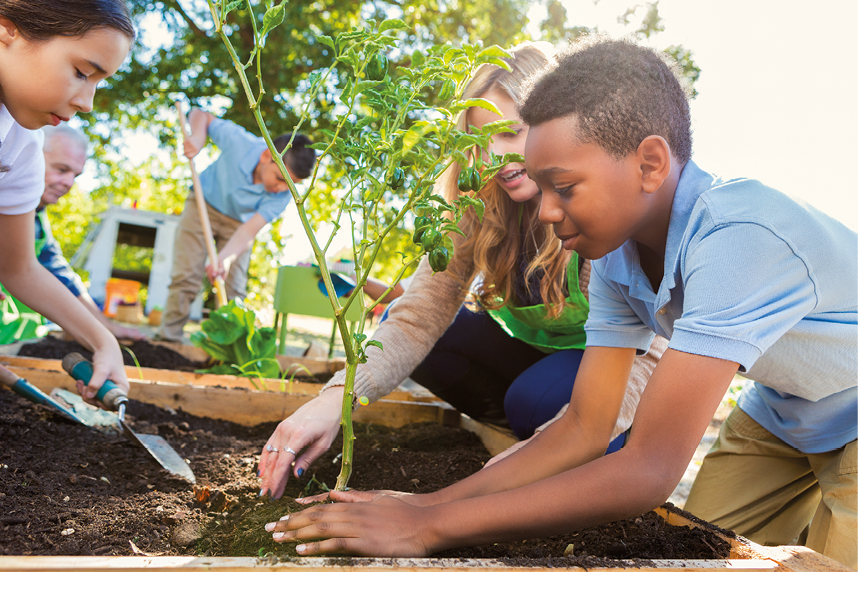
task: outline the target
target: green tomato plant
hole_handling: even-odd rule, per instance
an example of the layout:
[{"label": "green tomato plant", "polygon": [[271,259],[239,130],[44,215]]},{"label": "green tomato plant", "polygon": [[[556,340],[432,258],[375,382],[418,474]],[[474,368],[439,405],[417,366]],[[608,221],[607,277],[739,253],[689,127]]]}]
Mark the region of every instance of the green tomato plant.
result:
[{"label": "green tomato plant", "polygon": [[[501,114],[495,106],[484,99],[460,99],[467,82],[482,63],[494,63],[506,69],[506,52],[495,46],[483,48],[481,44],[441,45],[402,54],[399,36],[409,34],[403,20],[372,21],[333,37],[317,35],[317,42],[328,47],[329,64],[318,66],[306,77],[293,136],[303,127],[310,126],[318,98],[335,107],[335,128],[310,132],[319,156],[303,195],[299,193],[271,139],[260,108],[266,90],[261,74],[266,35],[283,22],[285,1],[268,0],[255,6],[246,0],[208,0],[215,30],[225,45],[261,133],[290,190],[322,276],[346,354],[346,377],[342,409],[343,446],[342,467],[335,489],[344,491],[352,470],[354,437],[351,414],[359,401],[353,391],[357,366],[367,362],[367,349],[372,345],[383,351],[382,344],[364,334],[365,318],[385,297],[369,302],[361,291],[386,238],[399,224],[415,222],[412,253],[401,253],[401,267],[384,295],[428,252],[430,265],[435,272],[446,270],[454,252],[450,234],[464,235],[456,225],[469,208],[482,218],[483,202],[470,192],[477,191],[509,161],[521,159],[516,155],[483,157],[492,135],[510,130],[505,120],[466,132],[456,129],[457,118],[471,107],[480,107]],[[326,164],[341,166],[344,177],[332,187],[341,190],[331,236],[320,242],[308,218],[307,203],[312,188],[323,178]],[[350,227],[355,268],[356,292],[345,298],[337,298],[325,258],[339,228]],[[465,186],[459,177],[461,195],[450,203],[434,191],[436,180],[456,163],[467,176]],[[239,57],[230,38],[252,30],[255,45],[249,56]],[[344,316],[352,303],[358,303],[363,315],[352,332]],[[228,18],[230,11],[247,6],[250,23],[237,24]]]}]

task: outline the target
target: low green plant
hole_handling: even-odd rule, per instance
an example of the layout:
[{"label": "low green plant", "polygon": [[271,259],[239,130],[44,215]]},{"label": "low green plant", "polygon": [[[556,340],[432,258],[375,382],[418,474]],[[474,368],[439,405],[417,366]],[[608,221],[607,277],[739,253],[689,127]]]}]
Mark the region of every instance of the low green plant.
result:
[{"label": "low green plant", "polygon": [[264,378],[280,378],[280,366],[276,358],[276,339],[274,327],[256,327],[256,314],[245,306],[240,299],[233,299],[227,304],[211,312],[208,319],[202,322],[201,330],[191,335],[191,343],[205,351],[218,362],[213,367],[197,371],[201,373],[228,374]]},{"label": "low green plant", "polygon": [[[462,234],[457,225],[466,211],[473,210],[481,219],[484,206],[476,194],[509,160],[523,160],[519,155],[483,156],[493,134],[510,131],[509,121],[500,121],[465,132],[456,127],[460,116],[471,107],[478,107],[501,114],[491,102],[479,98],[461,99],[466,84],[480,65],[490,62],[507,69],[507,53],[497,46],[483,47],[480,42],[459,47],[447,44],[418,49],[404,55],[402,41],[412,34],[401,19],[391,19],[345,30],[334,38],[316,34],[317,43],[326,47],[329,63],[315,66],[297,90],[287,92],[299,120],[292,133],[311,126],[320,110],[335,115],[335,128],[311,131],[319,157],[314,171],[306,181],[306,194],[299,194],[273,142],[261,110],[263,96],[268,94],[261,76],[266,35],[284,21],[284,1],[208,0],[215,31],[223,40],[262,135],[293,196],[299,217],[310,242],[346,354],[346,374],[342,410],[343,443],[342,468],[335,489],[344,491],[352,470],[353,444],[352,410],[357,401],[354,388],[357,365],[367,362],[367,347],[374,346],[383,351],[382,345],[365,334],[366,317],[385,297],[368,302],[362,290],[389,234],[416,219],[418,223],[410,252],[401,252],[401,265],[387,292],[427,254],[433,272],[446,271],[455,250],[449,234]],[[341,181],[323,183],[338,190],[339,207],[331,221],[335,228],[326,242],[318,240],[306,204],[328,164],[337,166],[332,172],[345,174]],[[357,292],[342,300],[336,295],[328,266],[328,251],[339,229],[347,226],[351,233]],[[460,195],[449,200],[436,193],[435,182],[446,172],[457,167],[466,175],[458,179]],[[230,36],[254,39],[250,56],[239,56]],[[352,303],[357,303],[362,313],[353,332],[345,316]],[[247,10],[250,23],[238,23],[230,12],[240,7]]]}]

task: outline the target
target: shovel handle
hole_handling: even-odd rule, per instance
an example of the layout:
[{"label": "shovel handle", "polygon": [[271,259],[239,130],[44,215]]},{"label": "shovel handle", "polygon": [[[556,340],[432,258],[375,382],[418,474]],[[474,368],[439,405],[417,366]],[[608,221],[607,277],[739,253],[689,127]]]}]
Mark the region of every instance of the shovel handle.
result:
[{"label": "shovel handle", "polygon": [[12,388],[16,385],[21,378],[16,374],[4,366],[0,364],[0,382],[6,385],[7,387]]},{"label": "shovel handle", "polygon": [[[63,357],[62,366],[65,371],[74,378],[88,384],[92,377],[93,373],[93,365],[79,353],[72,353]],[[118,410],[127,400],[127,398],[112,380],[106,380],[96,394],[96,398],[106,407],[111,410]]]}]

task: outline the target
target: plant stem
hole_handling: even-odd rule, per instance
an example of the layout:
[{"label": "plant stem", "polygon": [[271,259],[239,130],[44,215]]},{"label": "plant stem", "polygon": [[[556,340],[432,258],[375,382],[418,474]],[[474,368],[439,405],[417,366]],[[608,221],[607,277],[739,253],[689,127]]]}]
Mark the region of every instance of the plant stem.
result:
[{"label": "plant stem", "polygon": [[339,491],[345,490],[352,471],[354,442],[355,438],[353,429],[352,414],[354,394],[354,384],[357,367],[357,362],[347,364],[346,378],[342,406],[342,417],[341,422],[343,434],[343,447],[341,471],[337,479],[335,489]]}]

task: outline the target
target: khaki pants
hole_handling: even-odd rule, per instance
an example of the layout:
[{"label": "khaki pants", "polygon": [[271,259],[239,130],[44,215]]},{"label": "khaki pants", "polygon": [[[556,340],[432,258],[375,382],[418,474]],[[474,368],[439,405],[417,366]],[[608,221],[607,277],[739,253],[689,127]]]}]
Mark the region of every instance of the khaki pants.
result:
[{"label": "khaki pants", "polygon": [[[184,326],[189,318],[191,304],[200,290],[205,276],[205,265],[208,257],[205,239],[194,195],[192,191],[186,200],[176,233],[173,254],[173,264],[167,301],[158,335],[169,340],[181,340]],[[226,292],[228,300],[246,295],[247,276],[252,250],[252,246],[234,261],[225,279]],[[213,236],[218,250],[222,249],[233,234],[243,224],[220,213],[206,204]]]},{"label": "khaki pants", "polygon": [[737,406],[722,426],[717,440],[705,458],[685,505],[686,510],[703,519],[764,545],[771,546],[794,544],[805,545],[856,570],[858,566],[858,536],[856,472],[856,440],[835,451],[816,454],[806,454],[788,445],[762,427]]}]

